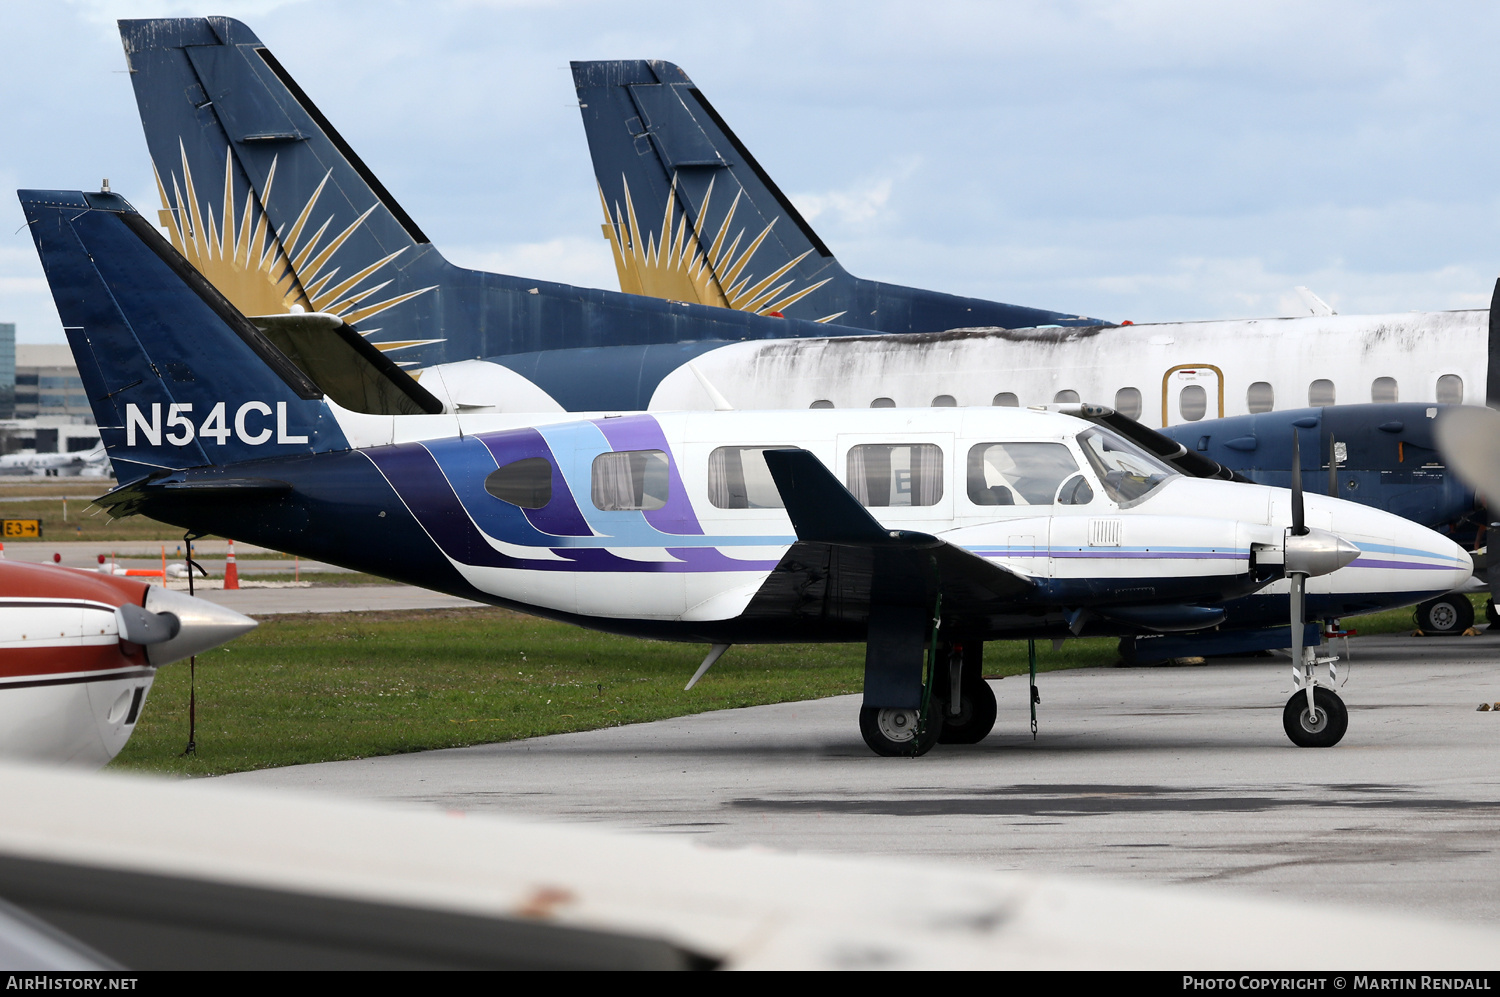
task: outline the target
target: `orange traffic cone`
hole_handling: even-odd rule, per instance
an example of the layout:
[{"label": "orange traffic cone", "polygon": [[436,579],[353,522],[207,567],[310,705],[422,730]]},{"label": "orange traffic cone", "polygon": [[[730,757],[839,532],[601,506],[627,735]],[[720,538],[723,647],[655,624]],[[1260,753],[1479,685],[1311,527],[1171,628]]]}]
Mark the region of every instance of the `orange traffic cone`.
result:
[{"label": "orange traffic cone", "polygon": [[236,590],[240,588],[238,577],[233,545],[233,540],[228,540],[228,552],[226,562],[223,589],[228,590]]}]

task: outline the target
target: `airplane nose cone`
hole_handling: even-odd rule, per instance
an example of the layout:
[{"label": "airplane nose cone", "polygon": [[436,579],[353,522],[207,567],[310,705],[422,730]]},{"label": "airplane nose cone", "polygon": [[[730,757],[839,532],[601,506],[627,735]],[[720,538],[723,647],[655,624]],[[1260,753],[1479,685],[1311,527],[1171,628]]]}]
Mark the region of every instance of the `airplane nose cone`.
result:
[{"label": "airplane nose cone", "polygon": [[147,658],[151,665],[158,667],[217,647],[258,626],[256,621],[235,611],[211,602],[168,589],[154,587],[148,590],[145,607],[151,613],[169,613],[176,617],[180,625],[177,634],[169,640],[146,647]]}]

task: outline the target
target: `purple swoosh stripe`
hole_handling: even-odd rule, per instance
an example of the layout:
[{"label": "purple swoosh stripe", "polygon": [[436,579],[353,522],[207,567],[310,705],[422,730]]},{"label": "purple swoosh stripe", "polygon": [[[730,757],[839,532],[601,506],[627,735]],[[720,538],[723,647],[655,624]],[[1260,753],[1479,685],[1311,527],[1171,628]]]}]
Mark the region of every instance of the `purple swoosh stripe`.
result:
[{"label": "purple swoosh stripe", "polygon": [[1415,570],[1454,570],[1453,566],[1382,560],[1358,557],[1347,566],[1373,568],[1385,568]]}]

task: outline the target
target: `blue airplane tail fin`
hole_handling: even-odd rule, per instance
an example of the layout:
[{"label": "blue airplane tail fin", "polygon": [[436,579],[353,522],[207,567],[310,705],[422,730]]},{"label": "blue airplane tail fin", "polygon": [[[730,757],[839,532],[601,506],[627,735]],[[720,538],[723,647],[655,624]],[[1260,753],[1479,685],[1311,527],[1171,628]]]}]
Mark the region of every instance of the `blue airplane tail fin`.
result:
[{"label": "blue airplane tail fin", "polygon": [[621,290],[631,293],[845,325],[890,333],[933,332],[959,328],[1102,324],[1098,319],[861,279],[845,271],[824,242],[681,67],[652,59],[571,63],[605,217],[604,232],[613,249]]},{"label": "blue airplane tail fin", "polygon": [[[325,391],[264,332],[246,318],[120,197],[113,194],[27,190],[18,193],[108,455],[122,485],[159,472],[346,448],[348,444],[324,400]],[[310,342],[303,334],[283,339],[293,345]]]},{"label": "blue airplane tail fin", "polygon": [[680,67],[661,61],[573,62],[574,78],[606,217],[605,236],[611,244],[622,291],[766,313],[794,310],[797,317],[833,321],[839,314],[816,314],[820,288],[847,275],[813,228],[751,155]]},{"label": "blue airplane tail fin", "polygon": [[[432,318],[423,311],[452,267],[434,250],[427,237],[274,56],[245,25],[229,17],[122,20],[119,25],[163,207],[159,219],[173,245],[245,315],[281,314],[297,309],[336,315],[368,334],[381,331],[378,317],[401,305],[395,324],[407,330]],[[384,347],[409,348],[422,342],[381,340]]]}]

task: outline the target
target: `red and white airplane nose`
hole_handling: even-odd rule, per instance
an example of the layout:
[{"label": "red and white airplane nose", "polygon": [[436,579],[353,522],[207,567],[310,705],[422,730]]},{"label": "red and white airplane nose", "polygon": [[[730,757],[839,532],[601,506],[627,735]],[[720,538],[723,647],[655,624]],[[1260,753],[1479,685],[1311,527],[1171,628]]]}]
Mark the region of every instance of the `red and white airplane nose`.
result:
[{"label": "red and white airplane nose", "polygon": [[255,621],[224,607],[132,579],[46,565],[0,561],[0,756],[99,767],[111,760],[129,740],[159,666],[215,647],[256,626]]}]

